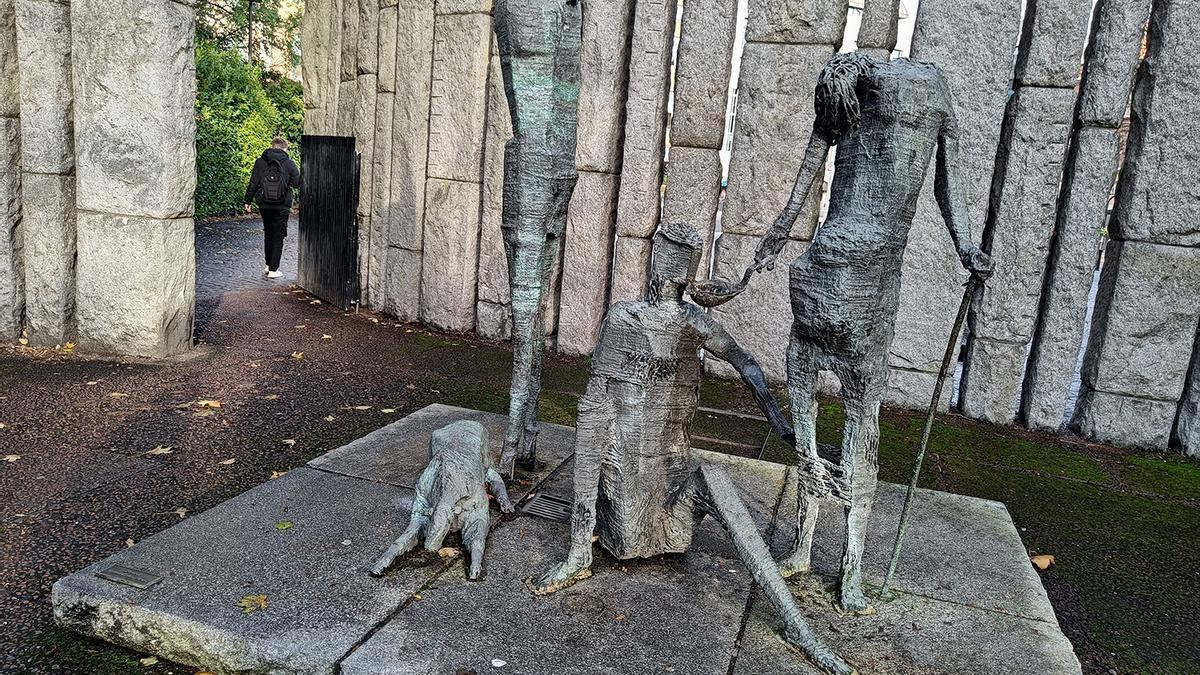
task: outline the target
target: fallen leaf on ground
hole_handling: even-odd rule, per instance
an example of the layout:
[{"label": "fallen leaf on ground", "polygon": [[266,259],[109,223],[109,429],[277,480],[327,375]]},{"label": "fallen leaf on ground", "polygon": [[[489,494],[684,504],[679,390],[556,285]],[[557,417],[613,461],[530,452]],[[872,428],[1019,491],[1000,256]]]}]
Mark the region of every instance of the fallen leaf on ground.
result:
[{"label": "fallen leaf on ground", "polygon": [[362,411],[363,410],[368,410],[372,408],[372,406],[366,405],[361,405],[357,406],[353,406],[353,409],[356,410]]},{"label": "fallen leaf on ground", "polygon": [[198,406],[202,408],[222,408],[222,403],[217,400],[199,400],[197,403]]},{"label": "fallen leaf on ground", "polygon": [[13,454],[4,456],[4,461],[11,463],[17,461],[21,459],[21,455]]},{"label": "fallen leaf on ground", "polygon": [[277,530],[282,531],[292,529],[293,525],[292,521],[285,521],[278,521],[275,526]]},{"label": "fallen leaf on ground", "polygon": [[291,357],[298,360],[303,359],[304,355],[304,351],[296,351],[292,353]]},{"label": "fallen leaf on ground", "polygon": [[125,398],[129,396],[128,394],[119,392],[113,392],[108,395],[112,398],[117,399]]},{"label": "fallen leaf on ground", "polygon": [[618,621],[622,621],[625,620],[626,616],[624,613],[622,613],[615,616],[614,620]]},{"label": "fallen leaf on ground", "polygon": [[181,518],[186,517],[188,511],[185,507],[180,507],[173,512]]},{"label": "fallen leaf on ground", "polygon": [[335,417],[331,415],[327,415],[324,419],[324,421],[331,422],[335,421]]},{"label": "fallen leaf on ground", "polygon": [[384,408],[380,410],[383,413],[394,413],[397,411],[393,408]]},{"label": "fallen leaf on ground", "polygon": [[245,595],[235,604],[242,609],[244,614],[249,614],[259,610],[263,610],[267,608],[269,599],[267,595]]},{"label": "fallen leaf on ground", "polygon": [[151,450],[146,452],[145,454],[150,455],[164,455],[173,453],[173,446],[161,446],[161,445]]},{"label": "fallen leaf on ground", "polygon": [[322,304],[320,299],[315,299],[309,302],[309,304],[316,305]]},{"label": "fallen leaf on ground", "polygon": [[89,381],[85,383],[89,386],[94,386],[98,384],[98,381]]},{"label": "fallen leaf on ground", "polygon": [[214,415],[215,411],[211,409],[207,409],[203,410],[200,410],[193,413],[193,417],[209,417]]},{"label": "fallen leaf on ground", "polygon": [[453,558],[458,557],[460,553],[458,549],[453,547],[444,547],[440,549],[439,548],[438,553],[439,557],[444,558]]},{"label": "fallen leaf on ground", "polygon": [[1040,555],[1031,557],[1031,562],[1041,570],[1046,570],[1055,563],[1055,557],[1052,555]]},{"label": "fallen leaf on ground", "polygon": [[76,344],[72,342],[67,342],[63,347],[63,351],[68,354],[72,354],[76,346]]},{"label": "fallen leaf on ground", "polygon": [[380,323],[379,319],[377,318],[372,317],[370,320],[371,322],[376,324]]},{"label": "fallen leaf on ground", "polygon": [[135,544],[134,540],[128,537],[125,541],[126,546],[129,547],[133,547]]},{"label": "fallen leaf on ground", "polygon": [[219,462],[219,464],[224,465],[231,465],[235,463],[237,459],[233,458],[232,458]]},{"label": "fallen leaf on ground", "polygon": [[501,659],[491,659],[491,665],[496,668],[501,668],[507,665],[507,662]]},{"label": "fallen leaf on ground", "polygon": [[4,423],[0,423],[0,429],[6,429],[8,425]]},{"label": "fallen leaf on ground", "polygon": [[321,339],[324,340],[332,340],[332,336],[328,334],[323,334]]},{"label": "fallen leaf on ground", "polygon": [[285,439],[281,442],[285,445],[291,446],[295,446],[296,444],[296,440],[294,439]]},{"label": "fallen leaf on ground", "polygon": [[276,394],[269,394],[265,396],[262,398],[265,400],[275,400],[279,398],[280,397]]},{"label": "fallen leaf on ground", "polygon": [[406,384],[406,389],[411,390],[415,390],[416,388],[417,387],[413,384],[408,384],[407,386]]},{"label": "fallen leaf on ground", "polygon": [[272,480],[276,479],[285,475],[288,471],[272,471],[270,478]]},{"label": "fallen leaf on ground", "polygon": [[139,659],[139,663],[143,666],[146,667],[152,666],[158,663],[158,659],[153,656],[143,658]]},{"label": "fallen leaf on ground", "polygon": [[304,329],[308,326],[304,325],[295,325],[294,328],[297,329]]}]

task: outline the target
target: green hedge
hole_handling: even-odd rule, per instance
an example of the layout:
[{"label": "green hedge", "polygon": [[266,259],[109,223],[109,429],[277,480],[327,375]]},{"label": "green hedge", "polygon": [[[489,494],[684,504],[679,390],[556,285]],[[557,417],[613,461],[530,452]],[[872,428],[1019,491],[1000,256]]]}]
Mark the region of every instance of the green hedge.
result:
[{"label": "green hedge", "polygon": [[195,199],[196,217],[230,214],[240,209],[253,164],[278,132],[292,142],[291,155],[298,159],[303,110],[301,85],[272,73],[264,73],[248,62],[236,51],[222,50],[209,40],[198,39],[196,45],[197,94],[196,111],[197,189]]}]

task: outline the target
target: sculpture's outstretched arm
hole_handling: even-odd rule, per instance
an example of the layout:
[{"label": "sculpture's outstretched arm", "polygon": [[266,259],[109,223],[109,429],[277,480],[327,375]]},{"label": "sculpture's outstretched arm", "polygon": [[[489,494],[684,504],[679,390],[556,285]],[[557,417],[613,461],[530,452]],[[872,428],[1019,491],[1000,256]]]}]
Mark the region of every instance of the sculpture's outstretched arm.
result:
[{"label": "sculpture's outstretched arm", "polygon": [[503,513],[510,513],[514,511],[514,506],[508,494],[503,479],[495,469],[489,468],[486,474],[486,479],[492,493],[496,499],[500,508]]},{"label": "sculpture's outstretched arm", "polygon": [[400,557],[414,548],[422,530],[429,525],[432,506],[430,499],[441,462],[432,462],[422,473],[416,485],[415,495],[408,526],[401,535],[389,548],[372,567],[371,572],[372,576],[381,576]]},{"label": "sculpture's outstretched arm", "polygon": [[807,147],[790,196],[785,208],[761,240],[754,258],[755,270],[773,265],[775,258],[785,245],[789,235],[811,191],[817,176],[822,174],[831,144],[825,137],[814,128]]},{"label": "sculpture's outstretched arm", "polygon": [[935,177],[935,197],[964,268],[985,279],[992,274],[992,259],[972,242],[970,225],[967,218],[966,191],[959,166],[958,133],[957,121],[947,91],[945,119],[939,133]]},{"label": "sculpture's outstretched arm", "polygon": [[747,352],[720,326],[716,324],[704,346],[709,353],[731,364],[737,371],[745,384],[750,390],[756,402],[770,423],[773,431],[790,446],[795,447],[795,435],[792,427],[783,416],[767,385],[764,373],[753,357]]}]

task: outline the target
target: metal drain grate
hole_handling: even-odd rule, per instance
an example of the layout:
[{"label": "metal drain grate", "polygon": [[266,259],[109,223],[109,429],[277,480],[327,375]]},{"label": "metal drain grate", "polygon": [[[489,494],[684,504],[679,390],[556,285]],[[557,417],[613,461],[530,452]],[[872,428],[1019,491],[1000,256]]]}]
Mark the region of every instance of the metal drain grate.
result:
[{"label": "metal drain grate", "polygon": [[115,564],[96,572],[96,576],[106,580],[140,589],[147,589],[162,580],[164,576],[151,572],[120,564]]},{"label": "metal drain grate", "polygon": [[559,522],[570,523],[573,503],[566,499],[553,495],[538,492],[521,506],[522,513],[528,515]]}]

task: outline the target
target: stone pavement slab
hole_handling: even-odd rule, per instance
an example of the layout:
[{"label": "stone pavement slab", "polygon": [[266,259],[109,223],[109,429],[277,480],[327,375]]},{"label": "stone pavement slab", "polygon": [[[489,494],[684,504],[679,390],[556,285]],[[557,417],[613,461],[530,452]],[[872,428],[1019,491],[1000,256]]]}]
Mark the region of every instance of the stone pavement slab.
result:
[{"label": "stone pavement slab", "polygon": [[[710,518],[698,527],[691,552],[646,560],[616,561],[597,548],[592,577],[549,597],[534,597],[523,581],[564,556],[569,539],[566,523],[528,516],[494,521],[481,582],[468,582],[461,562],[417,556],[401,563],[382,580],[369,577],[365,570],[405,525],[416,475],[425,464],[429,433],[454,419],[475,419],[488,426],[497,453],[504,417],[436,404],[180,524],[55,584],[55,616],[61,624],[97,637],[217,672],[364,674],[490,672],[502,660],[505,673],[596,673],[627,672],[726,673],[813,672],[804,658],[779,640],[775,612],[761,600],[725,532]],[[844,617],[833,610],[822,578],[835,570],[840,549],[840,510],[825,508],[815,550],[815,574],[791,584],[816,632],[868,673],[1079,673],[1079,665],[1057,624],[1006,511],[997,503],[922,491],[898,587],[901,596],[871,617]],[[722,463],[740,489],[758,526],[777,551],[789,545],[794,519],[787,468],[774,464],[696,450],[696,460]],[[571,429],[545,425],[540,448],[547,465],[515,487],[514,493],[541,492],[566,498],[572,494]],[[877,583],[895,525],[903,488],[883,485],[868,539],[867,579]],[[116,562],[164,576],[144,591],[95,576]],[[267,595],[267,607],[246,614],[237,604],[240,598]]]}]

